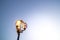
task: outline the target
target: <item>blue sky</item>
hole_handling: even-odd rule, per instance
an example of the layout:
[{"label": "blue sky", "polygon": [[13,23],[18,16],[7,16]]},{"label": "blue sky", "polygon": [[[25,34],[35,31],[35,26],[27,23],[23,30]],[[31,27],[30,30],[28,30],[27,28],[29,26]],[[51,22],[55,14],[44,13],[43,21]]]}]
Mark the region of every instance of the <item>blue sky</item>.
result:
[{"label": "blue sky", "polygon": [[17,40],[17,35],[15,25],[16,20],[20,20],[20,19],[24,20],[27,24],[27,28],[22,34],[21,32],[20,39],[21,40],[60,40],[60,1],[57,0],[53,1],[42,1],[32,0],[28,1],[26,0],[22,0],[18,1],[20,0],[16,1],[17,0],[13,1],[9,1],[5,0],[7,1],[0,1],[1,5],[0,4],[1,8],[1,12],[0,15],[1,19],[1,23],[0,24],[1,24],[0,29],[0,33],[1,37],[0,35],[0,40]]}]

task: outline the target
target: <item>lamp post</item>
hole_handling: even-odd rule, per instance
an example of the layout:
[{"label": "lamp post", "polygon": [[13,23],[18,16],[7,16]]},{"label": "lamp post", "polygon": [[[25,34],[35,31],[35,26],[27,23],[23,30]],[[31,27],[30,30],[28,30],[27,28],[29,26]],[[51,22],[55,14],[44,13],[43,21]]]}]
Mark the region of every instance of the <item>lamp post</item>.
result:
[{"label": "lamp post", "polygon": [[26,30],[27,26],[27,24],[22,20],[17,20],[16,23],[16,27],[17,33],[18,35],[17,40],[19,40],[20,34],[21,33],[25,30]]}]

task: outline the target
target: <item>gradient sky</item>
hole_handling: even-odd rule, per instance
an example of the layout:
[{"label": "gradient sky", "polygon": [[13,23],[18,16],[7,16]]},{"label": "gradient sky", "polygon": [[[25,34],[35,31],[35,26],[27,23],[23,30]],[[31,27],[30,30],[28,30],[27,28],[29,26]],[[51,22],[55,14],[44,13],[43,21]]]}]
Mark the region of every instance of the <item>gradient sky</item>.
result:
[{"label": "gradient sky", "polygon": [[0,40],[17,40],[17,35],[15,25],[16,20],[20,20],[20,19],[24,20],[27,24],[27,28],[22,34],[21,32],[20,39],[21,40],[60,40],[60,1],[54,0],[56,1],[39,1],[35,0],[31,1],[33,0],[27,1],[27,0],[13,1],[6,1],[8,0],[4,1],[6,0],[2,1],[4,0],[0,1],[0,5],[1,3],[0,8],[1,6],[0,20],[1,21],[0,24]]}]

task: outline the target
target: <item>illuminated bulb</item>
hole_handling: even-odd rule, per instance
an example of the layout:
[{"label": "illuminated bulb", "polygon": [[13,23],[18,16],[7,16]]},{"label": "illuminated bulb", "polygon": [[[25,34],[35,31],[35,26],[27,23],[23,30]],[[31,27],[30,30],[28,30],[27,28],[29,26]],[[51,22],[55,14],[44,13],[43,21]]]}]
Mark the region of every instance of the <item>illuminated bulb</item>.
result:
[{"label": "illuminated bulb", "polygon": [[16,22],[16,26],[17,32],[20,32],[25,30],[27,26],[26,23],[25,23],[21,20],[17,20]]}]

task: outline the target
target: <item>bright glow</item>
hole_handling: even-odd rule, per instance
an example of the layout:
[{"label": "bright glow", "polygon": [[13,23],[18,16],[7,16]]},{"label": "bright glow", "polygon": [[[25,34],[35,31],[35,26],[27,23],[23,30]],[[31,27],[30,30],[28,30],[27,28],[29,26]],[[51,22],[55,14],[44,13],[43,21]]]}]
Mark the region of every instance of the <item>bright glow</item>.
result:
[{"label": "bright glow", "polygon": [[16,20],[16,26],[17,24],[19,29],[20,27],[20,25],[21,23],[19,19],[17,22]]},{"label": "bright glow", "polygon": [[[26,24],[26,23],[21,20],[17,20],[16,23],[16,29],[19,30],[24,30],[24,27],[25,29],[27,25]],[[26,26],[25,27],[25,25],[26,25]]]},{"label": "bright glow", "polygon": [[[39,17],[41,16],[34,16],[34,18],[30,18],[32,19],[28,21],[30,21],[29,24],[29,33],[30,31],[29,35],[31,40],[57,40],[58,38],[59,37],[57,32],[55,31],[57,31],[56,28],[56,22],[51,18],[46,17],[40,18]],[[37,18],[37,19],[36,20],[36,18]]]}]

